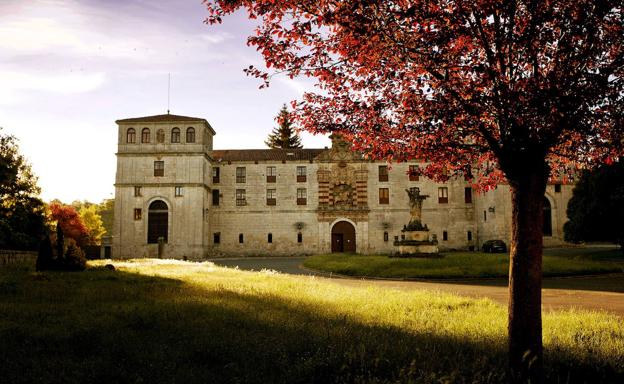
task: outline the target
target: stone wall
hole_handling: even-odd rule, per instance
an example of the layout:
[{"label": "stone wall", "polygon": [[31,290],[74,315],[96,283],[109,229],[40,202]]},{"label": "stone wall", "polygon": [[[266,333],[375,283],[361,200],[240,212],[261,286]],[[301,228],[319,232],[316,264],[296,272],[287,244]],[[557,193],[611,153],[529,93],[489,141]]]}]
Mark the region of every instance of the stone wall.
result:
[{"label": "stone wall", "polygon": [[19,264],[26,264],[34,267],[36,262],[37,256],[37,252],[31,251],[2,250],[0,250],[0,267],[3,266]]}]

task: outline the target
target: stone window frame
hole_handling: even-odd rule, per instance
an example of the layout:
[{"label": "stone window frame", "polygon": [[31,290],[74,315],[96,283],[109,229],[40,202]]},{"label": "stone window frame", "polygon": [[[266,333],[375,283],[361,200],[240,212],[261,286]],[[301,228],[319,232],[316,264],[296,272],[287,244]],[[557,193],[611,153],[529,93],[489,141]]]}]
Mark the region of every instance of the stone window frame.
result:
[{"label": "stone window frame", "polygon": [[212,192],[212,206],[219,206],[220,204],[220,191],[217,189],[213,189]]},{"label": "stone window frame", "polygon": [[302,242],[303,244],[303,237],[301,232],[298,232],[297,235],[297,243],[301,244]]},{"label": "stone window frame", "polygon": [[297,166],[296,169],[296,178],[297,182],[306,182],[307,180],[307,167],[305,166]]},{"label": "stone window frame", "polygon": [[388,205],[389,203],[389,196],[390,196],[389,192],[389,188],[379,188],[379,192],[378,190],[379,196],[379,204],[382,205]]},{"label": "stone window frame", "polygon": [[388,166],[386,165],[379,165],[378,168],[378,181],[383,182],[387,182],[389,181],[388,170]]},{"label": "stone window frame", "polygon": [[236,183],[246,183],[246,167],[236,167],[236,171],[235,169],[236,175]]},{"label": "stone window frame", "polygon": [[442,240],[444,241],[448,241],[449,237],[448,236],[448,231],[446,230],[444,230],[442,234]]},{"label": "stone window frame", "polygon": [[177,127],[174,127],[171,132],[171,143],[180,143],[181,130]]},{"label": "stone window frame", "polygon": [[276,204],[276,199],[277,191],[275,188],[271,188],[266,190],[266,205],[269,206],[275,206]]},{"label": "stone window frame", "polygon": [[273,242],[273,237],[272,233],[268,233],[267,236],[267,243],[272,244]]},{"label": "stone window frame", "polygon": [[149,128],[146,127],[142,129],[141,134],[141,143],[150,143],[151,137],[151,133]]},{"label": "stone window frame", "polygon": [[297,188],[297,197],[296,199],[297,205],[307,205],[307,188]]},{"label": "stone window frame", "polygon": [[216,184],[220,183],[220,167],[217,167],[213,166],[212,169],[212,181],[215,185]]},{"label": "stone window frame", "polygon": [[239,233],[238,240],[239,244],[244,244],[244,235],[243,233]]},{"label": "stone window frame", "polygon": [[157,177],[163,177],[164,175],[164,161],[160,160],[156,160],[155,162],[154,160],[154,176]]},{"label": "stone window frame", "polygon": [[246,198],[246,189],[236,189],[236,206],[245,206],[247,205]]},{"label": "stone window frame", "polygon": [[464,196],[465,204],[472,204],[473,202],[473,198],[472,187],[465,187],[464,190]]},{"label": "stone window frame", "polygon": [[195,143],[196,141],[195,127],[188,127],[186,131],[186,143]]},{"label": "stone window frame", "polygon": [[267,166],[266,169],[266,182],[269,183],[275,183],[276,181],[277,171],[277,167],[275,166]]},{"label": "stone window frame", "polygon": [[135,208],[134,211],[134,220],[137,221],[142,220],[142,209],[140,208]]},{"label": "stone window frame", "polygon": [[448,187],[438,187],[438,203],[441,204],[448,204]]},{"label": "stone window frame", "polygon": [[419,165],[417,165],[411,164],[413,165],[409,165],[408,171],[408,175],[409,181],[419,181],[419,175],[415,172],[419,169]]},{"label": "stone window frame", "polygon": [[174,189],[174,196],[176,197],[180,197],[184,196],[184,191],[183,186],[175,186]]},{"label": "stone window frame", "polygon": [[140,186],[134,186],[134,196],[137,197],[141,197],[142,195],[142,187]]},{"label": "stone window frame", "polygon": [[137,143],[136,142],[136,131],[135,129],[131,127],[130,129],[129,127],[126,133],[126,143],[133,144]]},{"label": "stone window frame", "polygon": [[219,232],[214,232],[213,235],[213,244],[220,244],[221,237],[221,233]]}]

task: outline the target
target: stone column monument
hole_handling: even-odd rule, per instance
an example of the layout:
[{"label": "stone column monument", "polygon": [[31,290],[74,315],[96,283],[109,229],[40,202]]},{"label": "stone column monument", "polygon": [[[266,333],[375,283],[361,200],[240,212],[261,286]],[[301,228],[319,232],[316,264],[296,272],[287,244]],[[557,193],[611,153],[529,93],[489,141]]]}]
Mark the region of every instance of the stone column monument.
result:
[{"label": "stone column monument", "polygon": [[429,235],[429,229],[422,222],[422,207],[424,200],[428,198],[428,195],[421,195],[418,187],[414,187],[406,190],[410,201],[410,221],[402,230],[401,239],[397,239],[393,244],[398,247],[398,252],[395,256],[402,257],[440,257],[437,244],[437,241],[431,241]]}]

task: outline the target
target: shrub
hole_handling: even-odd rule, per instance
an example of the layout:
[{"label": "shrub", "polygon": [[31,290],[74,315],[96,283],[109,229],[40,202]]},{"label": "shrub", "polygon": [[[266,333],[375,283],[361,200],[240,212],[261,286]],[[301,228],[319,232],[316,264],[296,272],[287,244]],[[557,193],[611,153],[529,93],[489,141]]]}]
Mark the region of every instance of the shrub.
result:
[{"label": "shrub", "polygon": [[70,241],[67,247],[64,258],[59,264],[59,269],[67,271],[82,271],[86,269],[86,260],[84,251],[74,243],[75,242]]}]

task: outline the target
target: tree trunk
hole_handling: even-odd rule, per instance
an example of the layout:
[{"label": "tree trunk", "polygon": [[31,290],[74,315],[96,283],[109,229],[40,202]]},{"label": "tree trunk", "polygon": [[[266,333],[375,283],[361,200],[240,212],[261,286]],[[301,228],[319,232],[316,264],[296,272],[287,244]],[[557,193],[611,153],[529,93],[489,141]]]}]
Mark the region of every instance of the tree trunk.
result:
[{"label": "tree trunk", "polygon": [[538,169],[527,165],[521,173],[516,173],[512,179],[508,177],[511,187],[512,209],[512,233],[510,251],[508,332],[509,338],[509,359],[511,379],[514,383],[544,383],[543,362],[541,305],[543,225],[543,202],[548,174],[546,162]]}]

